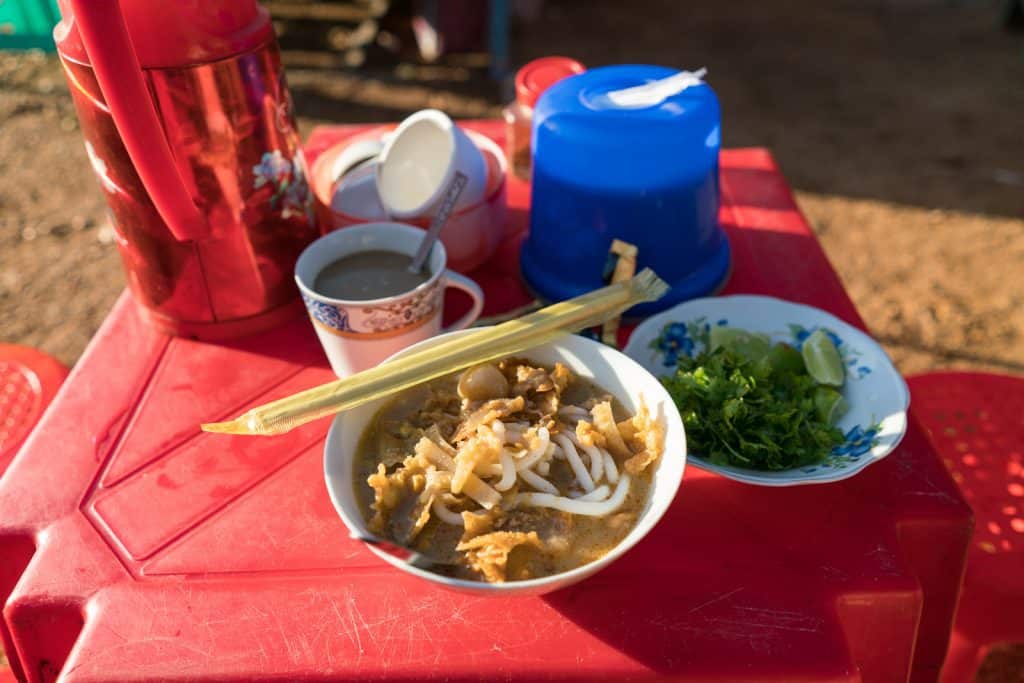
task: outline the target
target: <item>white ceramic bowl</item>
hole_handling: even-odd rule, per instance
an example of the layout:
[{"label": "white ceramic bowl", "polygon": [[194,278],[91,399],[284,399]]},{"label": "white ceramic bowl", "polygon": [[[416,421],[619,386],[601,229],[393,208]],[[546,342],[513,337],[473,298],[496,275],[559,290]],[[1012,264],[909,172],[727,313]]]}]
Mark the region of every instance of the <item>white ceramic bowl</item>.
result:
[{"label": "white ceramic bowl", "polygon": [[345,175],[364,163],[371,160],[375,161],[385,145],[385,138],[364,138],[349,145],[338,154],[332,163],[330,172],[331,182],[337,183]]},{"label": "white ceramic bowl", "polygon": [[[672,400],[656,378],[627,356],[607,346],[579,336],[569,335],[557,341],[516,355],[548,366],[560,361],[578,375],[592,381],[615,396],[628,411],[637,411],[641,395],[653,414],[663,420],[666,428],[665,452],[655,466],[651,495],[634,528],[613,550],[598,560],[570,571],[542,578],[494,584],[450,578],[412,567],[373,547],[367,546],[383,560],[403,571],[444,587],[474,594],[500,596],[542,594],[573,584],[599,571],[619,558],[651,531],[672,503],[682,479],[686,461],[686,446],[683,425]],[[365,523],[356,501],[352,475],[354,454],[360,438],[373,416],[387,400],[381,400],[341,413],[334,419],[325,444],[325,480],[330,497],[342,520],[353,534],[365,533]],[[474,332],[467,330],[440,336],[413,346],[391,357],[396,358],[442,339]]]},{"label": "white ceramic bowl", "polygon": [[483,199],[487,183],[487,166],[479,149],[462,129],[440,110],[426,109],[413,114],[400,123],[393,134],[385,143],[378,157],[377,176],[377,187],[382,204],[391,216],[402,219],[432,217],[440,208],[445,194],[458,172],[465,176],[465,184],[454,206],[458,209],[473,205]]},{"label": "white ceramic bowl", "polygon": [[[443,229],[440,238],[447,250],[450,268],[460,273],[467,273],[481,266],[491,258],[512,227],[507,219],[508,209],[506,200],[508,163],[502,148],[485,136],[468,129],[466,133],[480,151],[487,165],[487,184],[484,196],[479,202],[453,211]],[[364,141],[384,141],[390,134],[388,127],[379,127],[347,139],[324,150],[311,167],[311,182],[319,224],[323,233],[376,220],[346,210],[349,199],[335,197],[337,186],[333,172],[333,165],[339,157],[344,156],[349,148],[361,146]],[[377,203],[373,211],[384,211],[374,181],[370,200]],[[431,223],[428,217],[402,221],[424,229]],[[375,168],[374,162],[349,173],[355,175],[368,168]]]},{"label": "white ceramic bowl", "polygon": [[698,298],[678,305],[646,320],[635,329],[624,351],[656,376],[673,375],[679,355],[693,356],[704,350],[709,327],[722,325],[766,334],[775,342],[785,342],[799,349],[813,330],[822,329],[830,334],[846,367],[846,379],[842,393],[850,407],[835,425],[844,432],[845,440],[821,463],[778,471],[763,471],[714,464],[694,452],[690,453],[693,465],[737,481],[765,486],[787,486],[827,483],[849,478],[891,453],[906,434],[910,394],[905,382],[882,348],[866,334],[823,310],[770,297],[749,295]]},{"label": "white ceramic bowl", "polygon": [[356,216],[365,221],[388,221],[388,216],[378,194],[376,182],[376,160],[372,160],[365,165],[352,170],[336,184],[331,200],[331,209],[338,212]]}]

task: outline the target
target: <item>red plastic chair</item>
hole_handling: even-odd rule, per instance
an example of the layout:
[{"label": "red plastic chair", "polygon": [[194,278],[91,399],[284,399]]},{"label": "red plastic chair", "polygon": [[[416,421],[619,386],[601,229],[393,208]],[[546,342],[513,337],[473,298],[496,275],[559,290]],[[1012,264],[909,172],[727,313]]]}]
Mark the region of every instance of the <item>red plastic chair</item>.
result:
[{"label": "red plastic chair", "polygon": [[58,361],[45,353],[29,347],[5,344],[0,344],[0,476],[2,476],[15,454],[40,418],[68,374],[68,369]]},{"label": "red plastic chair", "polygon": [[993,644],[1024,641],[1024,379],[985,373],[939,372],[912,377],[908,381],[916,414],[928,430],[933,443],[975,513],[976,523],[955,624],[941,679],[944,683],[969,682]]},{"label": "red plastic chair", "polygon": [[[40,418],[68,374],[68,369],[55,359],[33,348],[14,345],[0,344],[0,476],[1,478],[18,450]],[[7,662],[0,658],[0,683],[15,683],[16,679]],[[6,599],[6,595],[0,595],[0,608]]]}]

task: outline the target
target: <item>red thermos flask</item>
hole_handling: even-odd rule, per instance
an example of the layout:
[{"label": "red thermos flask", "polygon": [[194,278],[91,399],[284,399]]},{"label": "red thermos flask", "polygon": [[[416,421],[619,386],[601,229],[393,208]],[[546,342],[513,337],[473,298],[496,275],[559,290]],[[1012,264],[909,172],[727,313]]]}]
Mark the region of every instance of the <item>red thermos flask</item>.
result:
[{"label": "red thermos flask", "polygon": [[53,31],[84,135],[87,153],[105,194],[129,286],[146,318],[166,332],[205,339],[234,337],[272,327],[301,309],[291,273],[299,252],[316,237],[310,189],[275,38],[267,11],[252,0],[59,0],[63,19]]}]

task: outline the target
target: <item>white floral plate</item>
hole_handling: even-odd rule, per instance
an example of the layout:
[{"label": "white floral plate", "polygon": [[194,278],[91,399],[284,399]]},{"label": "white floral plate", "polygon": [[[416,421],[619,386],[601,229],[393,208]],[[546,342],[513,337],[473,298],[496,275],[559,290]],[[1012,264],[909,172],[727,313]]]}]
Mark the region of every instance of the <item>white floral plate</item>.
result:
[{"label": "white floral plate", "polygon": [[824,462],[781,471],[762,471],[712,464],[695,452],[688,453],[693,465],[741,482],[769,486],[785,486],[831,482],[848,478],[889,454],[905,436],[910,395],[907,385],[882,348],[864,333],[823,310],[770,297],[747,295],[695,299],[678,305],[646,320],[635,329],[624,352],[657,377],[672,375],[680,355],[693,356],[704,349],[711,326],[722,325],[768,334],[774,342],[786,342],[799,349],[806,338],[818,328],[824,329],[835,343],[846,366],[847,377],[842,393],[850,408],[837,424],[847,438]]}]

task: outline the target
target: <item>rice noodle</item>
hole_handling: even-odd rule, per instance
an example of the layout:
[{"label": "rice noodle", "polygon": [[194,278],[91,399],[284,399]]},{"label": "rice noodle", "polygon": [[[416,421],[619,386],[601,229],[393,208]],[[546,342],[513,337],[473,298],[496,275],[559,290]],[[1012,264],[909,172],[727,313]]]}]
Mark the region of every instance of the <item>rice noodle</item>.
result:
[{"label": "rice noodle", "polygon": [[503,451],[500,457],[501,462],[502,472],[500,481],[494,484],[494,488],[499,491],[506,491],[514,485],[517,477],[517,472],[513,458],[508,451]]},{"label": "rice noodle", "polygon": [[513,445],[525,447],[527,446],[527,440],[524,432],[507,428],[505,434],[504,441],[506,445]]},{"label": "rice noodle", "polygon": [[452,511],[444,505],[440,498],[435,498],[431,507],[431,510],[438,519],[448,524],[456,526],[463,526],[464,522],[461,514]]},{"label": "rice noodle", "polygon": [[613,494],[604,501],[584,501],[543,493],[518,493],[513,498],[513,506],[541,507],[559,510],[573,514],[588,516],[602,517],[616,511],[624,502],[628,494],[630,482],[630,478],[628,474],[623,473]]},{"label": "rice noodle", "polygon": [[500,475],[500,469],[488,469],[488,466],[493,465],[498,468],[497,462],[504,443],[486,423],[476,429],[474,434],[460,444],[455,460],[455,468],[452,479],[451,492],[457,494],[462,492],[467,477],[477,471],[477,467],[482,467],[481,474],[488,476]]},{"label": "rice noodle", "polygon": [[550,442],[550,432],[544,427],[537,429],[537,437],[538,441],[537,445],[529,450],[526,455],[516,462],[516,469],[520,471],[530,468],[546,456]]},{"label": "rice noodle", "polygon": [[599,449],[603,455],[605,466],[605,476],[608,481],[613,484],[617,483],[619,476],[617,466],[613,457],[611,454],[603,449]]},{"label": "rice noodle", "polygon": [[456,450],[441,434],[437,424],[432,424],[424,431],[424,435],[428,437],[431,441],[447,454],[453,457],[456,453]]},{"label": "rice noodle", "polygon": [[[490,510],[501,501],[501,495],[489,485],[485,483],[471,471],[462,486],[461,491],[477,502],[486,509]],[[455,460],[449,456],[431,439],[424,437],[417,442],[415,449],[416,455],[421,455],[437,467],[446,471],[454,473],[456,465]]]},{"label": "rice noodle", "polygon": [[431,497],[441,493],[446,493],[450,487],[451,479],[451,473],[447,471],[437,469],[434,465],[430,465],[426,470],[424,488],[419,497],[420,502],[427,503]]},{"label": "rice noodle", "polygon": [[518,471],[522,471],[533,468],[533,466],[542,461],[545,457],[545,452],[539,452],[533,457],[528,455],[516,461],[515,466]]},{"label": "rice noodle", "polygon": [[421,438],[417,443],[415,447],[415,451],[417,455],[421,455],[434,465],[443,470],[453,472],[455,468],[455,460],[443,450],[442,447],[429,438]]},{"label": "rice noodle", "polygon": [[587,468],[584,466],[573,444],[566,435],[561,433],[553,437],[563,450],[580,486],[588,493],[595,488],[594,483]]},{"label": "rice noodle", "polygon": [[594,426],[605,436],[607,450],[617,457],[629,459],[633,454],[625,443],[614,419],[610,401],[606,400],[594,405],[591,411]]},{"label": "rice noodle", "polygon": [[504,441],[506,437],[506,428],[503,422],[496,419],[490,425],[491,429],[500,440]]},{"label": "rice noodle", "polygon": [[540,440],[536,447],[530,451],[530,455],[535,451],[542,453],[546,452],[550,443],[550,431],[545,427],[539,427],[536,431],[536,438]]},{"label": "rice noodle", "polygon": [[550,461],[542,461],[536,466],[536,470],[538,474],[545,477],[549,474],[550,470]]},{"label": "rice noodle", "polygon": [[497,491],[474,475],[472,473],[467,479],[461,491],[479,503],[485,509],[490,510],[501,502],[501,495]]},{"label": "rice noodle", "polygon": [[567,405],[559,408],[557,412],[559,416],[580,419],[585,418],[590,416],[590,413],[585,409],[581,407],[573,405]]},{"label": "rice noodle", "polygon": [[557,496],[560,492],[554,485],[542,477],[530,470],[520,470],[518,474],[527,484],[540,491]]},{"label": "rice noodle", "polygon": [[570,494],[570,497],[579,501],[602,501],[608,498],[608,497],[611,492],[611,488],[606,484],[602,484],[589,493],[574,495]]},{"label": "rice noodle", "polygon": [[587,445],[581,442],[574,432],[569,431],[565,434],[574,444],[578,448],[582,450],[588,455],[590,462],[590,474],[594,482],[600,481],[604,474],[604,458],[602,452],[596,447],[591,445]]}]

